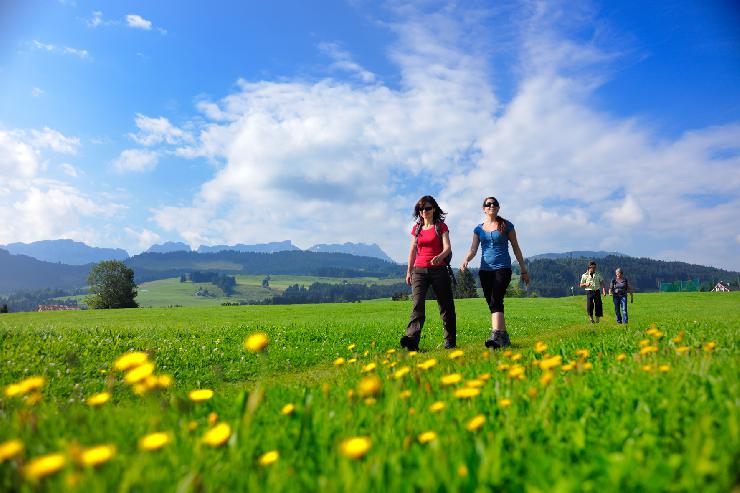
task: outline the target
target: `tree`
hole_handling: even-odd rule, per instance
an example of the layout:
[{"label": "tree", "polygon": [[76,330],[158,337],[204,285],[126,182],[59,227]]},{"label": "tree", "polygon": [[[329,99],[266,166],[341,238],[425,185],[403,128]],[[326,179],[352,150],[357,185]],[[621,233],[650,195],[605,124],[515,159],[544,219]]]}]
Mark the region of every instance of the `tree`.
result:
[{"label": "tree", "polygon": [[0,306],[0,313],[8,313],[8,308],[7,304],[2,304],[4,305]]},{"label": "tree", "polygon": [[121,308],[135,308],[139,305],[134,299],[137,295],[136,285],[134,281],[134,272],[122,262],[110,260],[97,263],[91,270],[87,278],[90,294],[86,300],[89,307],[96,309]]},{"label": "tree", "polygon": [[478,297],[475,280],[469,268],[464,270],[459,270],[457,276],[457,284],[454,290],[454,298],[474,298]]}]

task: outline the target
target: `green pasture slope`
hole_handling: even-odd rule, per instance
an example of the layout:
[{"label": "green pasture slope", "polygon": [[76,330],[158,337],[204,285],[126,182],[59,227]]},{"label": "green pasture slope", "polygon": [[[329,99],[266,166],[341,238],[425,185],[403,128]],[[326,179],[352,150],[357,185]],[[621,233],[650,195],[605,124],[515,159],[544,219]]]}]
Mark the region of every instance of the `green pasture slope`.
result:
[{"label": "green pasture slope", "polygon": [[[586,324],[583,298],[507,299],[507,319],[514,344],[512,353],[483,350],[489,317],[480,298],[457,302],[460,358],[452,360],[442,348],[441,326],[433,302],[428,305],[428,322],[418,355],[395,351],[407,320],[410,302],[373,301],[356,304],[148,309],[0,315],[1,388],[35,374],[47,378],[40,402],[31,404],[28,397],[0,396],[0,443],[20,438],[26,449],[0,463],[0,491],[492,491],[530,492],[577,491],[734,491],[740,478],[740,368],[738,359],[739,293],[641,294],[630,307],[630,326],[616,325],[611,316],[598,325]],[[172,387],[138,396],[111,367],[116,357],[131,350],[147,351],[157,374],[172,375]],[[35,483],[24,478],[24,465],[33,458],[56,452],[64,454],[66,466]],[[115,457],[97,466],[82,466],[75,460],[80,450],[98,444],[115,445]],[[211,420],[230,424],[233,434],[221,447],[210,447],[202,442]],[[155,431],[170,432],[173,441],[155,453],[138,449],[138,438]],[[364,456],[354,459],[341,454],[341,442],[352,436],[367,437],[372,445]],[[271,340],[265,353],[255,355],[243,348],[244,337],[263,330]],[[359,396],[358,382],[367,375],[378,375],[381,388],[368,398]],[[547,381],[533,361],[556,355],[563,357]],[[476,377],[483,383],[478,396],[459,398],[454,393]],[[112,394],[111,401],[95,409],[85,404],[89,395],[106,390]],[[214,389],[213,399],[198,403],[188,400],[188,390]],[[280,458],[270,465],[260,465],[259,457],[274,449]],[[460,373],[462,382],[444,387],[441,376]],[[486,420],[478,430],[467,430],[470,419],[481,414]],[[358,360],[336,368],[332,362],[339,357]],[[425,371],[416,365],[432,358],[439,362]],[[419,434],[435,431],[435,439],[421,444]],[[538,340],[547,345],[546,357],[534,350]],[[288,403],[296,405],[293,414],[283,415],[280,410]],[[432,413],[430,404],[442,401],[445,409]],[[645,333],[653,322],[662,334]],[[656,352],[640,353],[642,342]],[[512,368],[524,370],[518,379]],[[681,342],[672,341],[683,331]]]}]

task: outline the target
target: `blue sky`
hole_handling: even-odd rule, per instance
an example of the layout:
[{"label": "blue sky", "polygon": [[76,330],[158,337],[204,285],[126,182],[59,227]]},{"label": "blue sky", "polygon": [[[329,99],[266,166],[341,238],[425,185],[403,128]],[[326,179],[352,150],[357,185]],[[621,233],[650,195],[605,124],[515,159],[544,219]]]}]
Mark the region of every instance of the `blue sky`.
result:
[{"label": "blue sky", "polygon": [[70,237],[97,246],[121,247],[134,254],[159,241],[184,241],[192,245],[255,243],[290,239],[300,247],[347,241],[377,243],[396,260],[403,260],[408,250],[411,206],[421,194],[433,193],[447,211],[456,258],[462,258],[481,216],[482,197],[495,194],[502,203],[501,214],[514,222],[525,255],[554,251],[598,249],[740,269],[740,9],[732,2],[450,2],[288,1],[256,2],[98,2],[50,0],[0,3],[0,173],[0,204],[12,220],[0,224],[0,243]]}]

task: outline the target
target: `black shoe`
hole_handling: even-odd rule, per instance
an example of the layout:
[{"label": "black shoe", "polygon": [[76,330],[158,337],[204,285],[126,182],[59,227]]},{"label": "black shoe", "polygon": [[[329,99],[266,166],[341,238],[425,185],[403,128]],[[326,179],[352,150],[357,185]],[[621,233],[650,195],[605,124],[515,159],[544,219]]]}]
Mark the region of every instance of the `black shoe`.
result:
[{"label": "black shoe", "polygon": [[485,347],[490,348],[497,349],[510,346],[511,345],[509,336],[507,331],[501,330],[497,330],[492,332],[491,337],[485,341]]},{"label": "black shoe", "polygon": [[590,322],[591,324],[595,324],[596,323],[595,320],[591,319]]},{"label": "black shoe", "polygon": [[444,347],[444,349],[454,349],[456,348],[456,344],[454,343],[445,342]]},{"label": "black shoe", "polygon": [[400,340],[400,345],[410,351],[418,351],[419,347],[419,340],[413,337],[404,335]]}]

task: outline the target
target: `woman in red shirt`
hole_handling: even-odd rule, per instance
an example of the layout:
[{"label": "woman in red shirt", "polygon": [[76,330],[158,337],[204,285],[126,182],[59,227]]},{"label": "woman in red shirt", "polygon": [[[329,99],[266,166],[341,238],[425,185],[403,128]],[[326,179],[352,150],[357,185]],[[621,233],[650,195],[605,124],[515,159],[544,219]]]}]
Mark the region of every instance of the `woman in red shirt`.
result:
[{"label": "woman in red shirt", "polygon": [[450,349],[456,347],[456,317],[451,280],[448,274],[448,267],[451,254],[451,248],[448,229],[444,221],[446,213],[442,211],[433,197],[426,195],[415,204],[414,215],[416,223],[411,232],[412,237],[408,260],[408,267],[406,275],[406,283],[412,286],[413,307],[406,333],[401,339],[401,346],[413,351],[418,350],[421,333],[425,319],[425,304],[427,290],[431,284],[437,299],[444,329],[445,348]]}]

